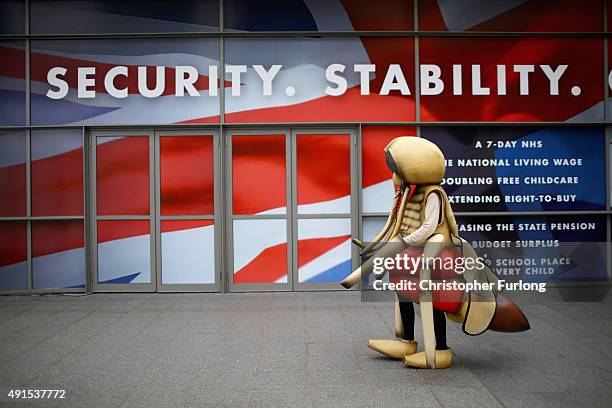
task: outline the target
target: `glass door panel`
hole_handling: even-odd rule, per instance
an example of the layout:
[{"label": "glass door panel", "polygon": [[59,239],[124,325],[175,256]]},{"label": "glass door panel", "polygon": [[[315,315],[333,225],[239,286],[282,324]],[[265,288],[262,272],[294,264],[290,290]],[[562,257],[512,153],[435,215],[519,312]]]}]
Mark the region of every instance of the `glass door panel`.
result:
[{"label": "glass door panel", "polygon": [[352,131],[336,130],[316,130],[296,130],[292,132],[294,143],[294,198],[295,217],[294,222],[294,250],[295,258],[294,269],[297,273],[294,288],[303,290],[340,289],[338,282],[350,274],[353,264],[353,252],[351,237],[356,235],[357,219],[351,214],[357,214],[357,209],[352,194],[356,185],[352,176],[354,165],[354,135]]},{"label": "glass door panel", "polygon": [[95,243],[93,247],[94,291],[156,291],[156,280],[153,272],[155,248],[152,234],[155,229],[153,213],[154,170],[153,165],[154,140],[152,131],[101,131],[92,133],[92,220],[91,226],[93,239]]},{"label": "glass door panel", "polygon": [[232,199],[234,215],[277,214],[286,214],[286,134],[260,135],[241,135],[237,134],[232,136]]},{"label": "glass door panel", "polygon": [[215,193],[221,186],[215,172],[218,167],[218,157],[219,145],[217,132],[207,130],[196,131],[156,131],[156,166],[158,183],[156,193],[156,266],[159,291],[218,291],[220,278],[220,258],[216,256],[219,231],[216,227],[221,219],[215,219],[215,209],[222,206],[216,202],[217,197]]},{"label": "glass door panel", "polygon": [[159,137],[160,162],[161,216],[198,215],[214,215],[214,143],[212,135],[182,135],[186,132],[170,135],[166,132]]},{"label": "glass door panel", "polygon": [[355,262],[356,252],[352,249],[351,238],[357,235],[357,208],[354,200],[356,183],[353,176],[355,165],[355,133],[350,130],[313,130],[280,131],[261,130],[228,132],[228,181],[228,204],[229,289],[233,291],[266,290],[307,290],[340,289],[338,282],[350,273]]},{"label": "glass door panel", "polygon": [[96,197],[98,215],[150,215],[150,209],[150,140],[149,136],[113,137],[96,137]]},{"label": "glass door panel", "polygon": [[286,220],[280,219],[239,219],[233,221],[234,243],[233,260],[234,284],[265,284],[288,283],[287,254],[287,235]]},{"label": "glass door panel", "polygon": [[231,252],[229,261],[228,276],[229,289],[233,291],[262,290],[290,290],[292,281],[290,262],[290,216],[287,204],[290,200],[288,186],[289,174],[289,131],[236,131],[228,133],[228,165],[226,169],[228,174],[228,220],[228,241]]},{"label": "glass door panel", "polygon": [[314,134],[296,133],[297,197],[297,214],[350,214],[351,180],[351,167],[350,134]]}]

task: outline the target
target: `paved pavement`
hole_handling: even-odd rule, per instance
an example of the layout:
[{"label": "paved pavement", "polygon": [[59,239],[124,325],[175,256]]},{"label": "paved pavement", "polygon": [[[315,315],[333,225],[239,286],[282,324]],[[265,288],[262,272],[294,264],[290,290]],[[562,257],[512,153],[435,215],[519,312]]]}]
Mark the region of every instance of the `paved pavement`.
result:
[{"label": "paved pavement", "polygon": [[[553,298],[520,299],[519,303],[530,319],[532,330],[518,334],[487,333],[476,338],[461,334],[459,326],[449,321],[449,344],[456,352],[456,364],[449,370],[416,370],[403,367],[399,362],[385,359],[367,348],[367,339],[390,337],[392,326],[392,305],[387,303],[362,303],[356,292],[195,294],[98,294],[87,296],[0,297],[0,406],[143,407],[399,407],[612,407],[612,303],[610,294],[605,302],[566,302]],[[8,389],[66,389],[66,399],[58,400],[8,402]]]}]

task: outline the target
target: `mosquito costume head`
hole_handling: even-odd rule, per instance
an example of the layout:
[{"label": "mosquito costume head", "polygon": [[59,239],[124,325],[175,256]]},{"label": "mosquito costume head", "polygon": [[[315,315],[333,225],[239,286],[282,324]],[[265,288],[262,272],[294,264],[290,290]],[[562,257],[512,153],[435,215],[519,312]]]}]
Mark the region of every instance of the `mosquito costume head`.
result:
[{"label": "mosquito costume head", "polygon": [[385,148],[387,165],[392,172],[400,178],[405,184],[416,185],[441,184],[445,171],[444,155],[436,145],[428,140],[422,138],[416,137],[401,136],[392,140]]}]

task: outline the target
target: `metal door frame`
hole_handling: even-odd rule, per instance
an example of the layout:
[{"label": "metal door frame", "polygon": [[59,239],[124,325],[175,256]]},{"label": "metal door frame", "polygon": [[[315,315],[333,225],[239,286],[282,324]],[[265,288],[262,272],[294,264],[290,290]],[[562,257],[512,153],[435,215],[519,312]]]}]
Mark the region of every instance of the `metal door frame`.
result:
[{"label": "metal door frame", "polygon": [[[275,128],[271,127],[259,129],[226,129],[224,137],[226,150],[225,171],[226,193],[225,197],[226,221],[226,274],[227,288],[229,292],[274,291],[291,291],[293,283],[292,267],[293,263],[291,250],[289,250],[293,232],[292,227],[291,190],[290,186],[291,180],[291,135],[288,128]],[[285,214],[245,215],[233,215],[233,208],[232,136],[256,136],[258,135],[285,135],[285,168],[286,210]],[[287,263],[287,283],[253,283],[235,284],[233,280],[234,274],[234,258],[233,221],[245,219],[281,219],[286,221]]]},{"label": "metal door frame", "polygon": [[[94,130],[90,132],[88,142],[91,151],[90,160],[90,215],[90,219],[91,283],[92,291],[97,292],[155,292],[157,287],[157,282],[155,270],[156,264],[155,239],[156,233],[155,210],[155,151],[154,130],[150,129],[140,130]],[[116,215],[98,216],[97,211],[97,192],[96,175],[97,155],[97,137],[116,137],[126,137],[147,136],[149,140],[149,215],[134,215],[130,216]],[[104,220],[118,221],[123,220],[148,220],[150,224],[150,273],[151,283],[105,284],[98,283],[98,250],[97,221]]]},{"label": "metal door frame", "polygon": [[[332,128],[315,128],[262,126],[254,129],[232,128],[226,128],[224,132],[225,154],[225,180],[226,192],[225,196],[226,258],[226,274],[227,288],[229,292],[284,291],[303,291],[346,290],[337,283],[299,283],[297,265],[297,227],[298,219],[317,218],[345,218],[351,220],[351,238],[357,238],[359,234],[359,181],[357,163],[358,158],[357,145],[357,129],[351,126]],[[302,135],[315,134],[348,134],[350,138],[350,163],[351,187],[350,212],[345,214],[309,214],[297,215],[297,147],[296,138],[298,134]],[[232,136],[280,135],[285,134],[286,196],[286,203],[287,209],[285,214],[247,215],[233,215],[232,178]],[[287,283],[269,283],[235,284],[232,279],[234,274],[233,267],[233,221],[242,219],[282,219],[286,221],[287,241],[287,268],[288,272]],[[358,266],[359,255],[355,247],[351,248],[352,267]]]},{"label": "metal door frame", "polygon": [[[292,239],[292,248],[293,258],[292,273],[294,277],[293,291],[302,291],[347,290],[336,282],[299,282],[298,269],[298,219],[351,219],[351,238],[359,238],[359,181],[357,163],[357,133],[354,128],[348,127],[345,128],[291,128],[292,149],[291,156],[293,182],[291,186],[293,199],[292,204],[292,229],[294,233]],[[305,214],[298,214],[297,193],[298,189],[297,180],[297,135],[319,135],[321,134],[340,135],[349,135],[350,167],[350,207],[348,213]],[[359,255],[355,246],[351,244],[351,271],[359,264]]]},{"label": "metal door frame", "polygon": [[[222,245],[223,228],[222,215],[221,151],[221,145],[218,128],[210,128],[178,130],[176,128],[167,130],[160,129],[126,130],[92,130],[88,136],[86,146],[90,146],[91,151],[89,165],[90,193],[90,220],[89,224],[91,240],[90,249],[91,285],[93,292],[219,292],[221,288],[223,258],[221,249]],[[149,142],[150,214],[145,216],[97,216],[96,177],[97,137],[119,136],[125,137],[144,136],[149,136]],[[214,205],[214,214],[198,215],[191,215],[161,216],[160,201],[161,188],[160,167],[160,136],[178,137],[185,136],[213,137]],[[215,229],[214,235],[215,275],[215,282],[204,284],[162,284],[161,221],[166,220],[188,220],[190,219],[202,220],[209,219],[214,221]],[[109,284],[98,284],[97,220],[150,220],[151,260],[151,283]]]},{"label": "metal door frame", "polygon": [[[158,292],[219,292],[221,287],[221,270],[222,262],[221,241],[223,226],[221,215],[222,211],[221,188],[220,142],[218,129],[202,129],[200,130],[155,130],[154,134],[155,144],[155,158],[154,163],[155,171],[155,272]],[[186,136],[212,137],[213,145],[214,214],[192,215],[175,215],[161,216],[161,172],[160,137],[184,137]],[[161,222],[167,220],[212,220],[214,224],[214,252],[215,283],[168,284],[164,284],[162,278],[162,272]]]}]

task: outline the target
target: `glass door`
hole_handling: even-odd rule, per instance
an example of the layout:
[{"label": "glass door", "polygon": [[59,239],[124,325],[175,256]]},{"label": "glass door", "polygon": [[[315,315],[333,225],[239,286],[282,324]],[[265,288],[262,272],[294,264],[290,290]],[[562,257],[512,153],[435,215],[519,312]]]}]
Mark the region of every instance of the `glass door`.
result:
[{"label": "glass door", "polygon": [[219,155],[220,145],[217,132],[206,130],[188,131],[94,131],[91,136],[92,145],[91,166],[91,211],[93,290],[99,291],[219,291],[221,257],[217,255],[219,250],[220,223],[219,180]]},{"label": "glass door", "polygon": [[156,266],[158,291],[219,291],[221,258],[217,255],[221,221],[215,216],[222,204],[216,201],[222,196],[216,192],[221,188],[218,165],[220,145],[217,131],[202,130],[194,131],[155,131],[156,145],[155,159],[156,165],[156,207],[155,212],[156,226]]},{"label": "glass door", "polygon": [[155,227],[154,212],[154,131],[96,131],[91,134],[91,220],[93,287],[94,291],[156,291],[156,285],[154,270],[155,241],[154,236]]},{"label": "glass door", "polygon": [[339,282],[351,273],[353,265],[357,265],[357,252],[352,249],[351,237],[357,237],[358,223],[358,203],[356,197],[357,186],[355,152],[356,139],[353,130],[343,130],[307,129],[309,130],[292,130],[292,158],[293,220],[293,250],[294,290],[305,290],[341,289]]},{"label": "glass door", "polygon": [[226,194],[228,249],[228,287],[230,291],[290,290],[292,286],[291,255],[288,244],[291,240],[291,191],[288,187],[290,178],[290,135],[288,130],[260,131],[230,131],[227,136],[227,151],[226,172],[228,179]]},{"label": "glass door", "polygon": [[318,130],[275,130],[229,131],[227,135],[227,181],[228,283],[229,291],[274,290],[307,290],[340,289],[338,282],[350,273],[357,260],[350,241],[353,236],[357,236],[357,213],[355,165],[355,133],[351,130]]}]

